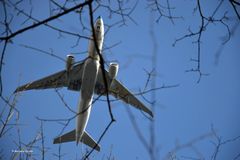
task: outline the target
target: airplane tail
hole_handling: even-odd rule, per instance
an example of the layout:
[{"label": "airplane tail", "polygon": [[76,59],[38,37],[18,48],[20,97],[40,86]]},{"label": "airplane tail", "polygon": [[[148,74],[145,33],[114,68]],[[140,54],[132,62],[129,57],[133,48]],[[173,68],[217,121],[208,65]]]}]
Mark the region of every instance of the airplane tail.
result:
[{"label": "airplane tail", "polygon": [[[73,130],[65,134],[54,139],[53,144],[57,144],[62,143],[74,141],[76,140],[75,135],[76,137],[75,130]],[[80,140],[81,142],[98,151],[100,151],[100,147],[96,141],[85,131],[84,132],[81,139]]]}]

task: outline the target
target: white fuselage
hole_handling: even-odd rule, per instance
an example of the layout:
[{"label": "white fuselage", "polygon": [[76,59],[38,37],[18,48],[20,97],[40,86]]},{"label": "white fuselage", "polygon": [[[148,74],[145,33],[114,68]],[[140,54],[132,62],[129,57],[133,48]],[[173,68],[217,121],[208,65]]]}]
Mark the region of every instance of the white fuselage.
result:
[{"label": "white fuselage", "polygon": [[[89,41],[89,47],[88,51],[89,57],[84,63],[84,67],[83,72],[82,81],[80,93],[80,99],[78,105],[76,120],[76,142],[78,145],[78,143],[81,139],[87,125],[88,120],[90,115],[95,86],[99,69],[100,64],[99,60],[99,56],[97,52],[96,46],[94,42],[92,37]],[[94,27],[95,31],[96,41],[97,39],[97,45],[99,49],[100,53],[102,48],[104,36],[104,27],[103,22],[101,17],[99,17],[96,22]]]}]

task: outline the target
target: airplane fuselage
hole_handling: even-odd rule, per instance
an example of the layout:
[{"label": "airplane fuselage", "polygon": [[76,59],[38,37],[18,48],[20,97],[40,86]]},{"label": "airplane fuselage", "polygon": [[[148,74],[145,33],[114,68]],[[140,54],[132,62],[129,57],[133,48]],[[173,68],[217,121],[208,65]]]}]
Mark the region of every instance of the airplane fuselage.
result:
[{"label": "airplane fuselage", "polygon": [[93,96],[94,92],[95,85],[98,72],[99,68],[99,61],[91,58],[89,58],[85,61],[83,73],[82,86],[80,92],[80,100],[78,106],[78,114],[76,118],[77,122],[76,131],[76,140],[78,143],[81,137],[86,127],[89,117],[91,109]]},{"label": "airplane fuselage", "polygon": [[[92,37],[90,41],[89,39],[89,47],[88,52],[89,56],[87,60],[84,62],[84,66],[82,80],[81,88],[80,93],[80,100],[78,104],[78,110],[76,118],[76,142],[78,145],[78,143],[81,139],[87,125],[88,120],[90,115],[95,86],[99,69],[100,64],[99,59],[99,55],[95,46],[96,46],[93,40],[93,38]],[[101,18],[102,17],[99,17],[95,25],[95,33],[97,45],[99,49],[99,51],[101,51],[103,43],[104,36],[103,32],[104,32],[103,26],[103,22]]]}]

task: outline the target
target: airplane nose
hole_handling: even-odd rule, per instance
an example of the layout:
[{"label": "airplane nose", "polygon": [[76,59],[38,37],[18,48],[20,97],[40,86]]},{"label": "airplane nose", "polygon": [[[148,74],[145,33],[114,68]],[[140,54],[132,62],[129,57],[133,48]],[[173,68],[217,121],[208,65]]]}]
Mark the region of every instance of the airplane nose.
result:
[{"label": "airplane nose", "polygon": [[97,21],[96,19],[96,24],[101,25],[102,27],[103,23],[103,20],[101,16],[98,16]]}]

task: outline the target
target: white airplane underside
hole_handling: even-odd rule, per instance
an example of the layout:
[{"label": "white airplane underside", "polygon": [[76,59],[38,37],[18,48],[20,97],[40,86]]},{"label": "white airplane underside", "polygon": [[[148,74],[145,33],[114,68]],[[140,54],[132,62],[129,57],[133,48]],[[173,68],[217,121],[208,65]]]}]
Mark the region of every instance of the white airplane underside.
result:
[{"label": "white airplane underside", "polygon": [[[17,88],[14,92],[17,92],[35,89],[46,89],[55,88],[66,87],[70,90],[76,91],[80,91],[80,99],[78,104],[78,108],[76,118],[76,129],[73,130],[61,136],[54,139],[54,144],[68,142],[72,141],[81,142],[98,151],[100,150],[100,147],[96,141],[92,139],[90,135],[85,131],[86,126],[90,115],[93,96],[94,94],[101,95],[106,95],[106,87],[104,83],[102,70],[101,70],[99,62],[99,56],[96,50],[93,40],[89,40],[89,49],[88,51],[89,57],[85,59],[82,63],[76,64],[74,62],[74,58],[71,54],[67,56],[66,65],[66,69],[43,78],[26,84]],[[153,117],[152,111],[148,108],[140,101],[125,87],[119,82],[116,78],[118,71],[118,63],[110,63],[109,71],[105,70],[105,74],[108,86],[108,93],[118,99],[120,99],[126,103],[131,105],[136,108],[141,110]],[[101,17],[99,17],[96,22],[95,27],[95,31],[97,42],[100,52],[101,52],[103,42],[104,34],[104,27],[103,22]]]}]

